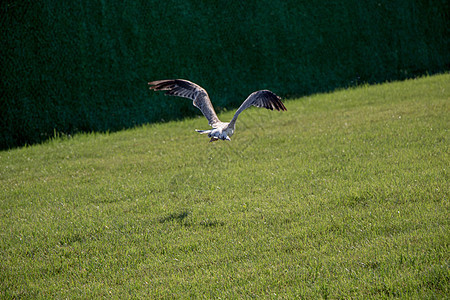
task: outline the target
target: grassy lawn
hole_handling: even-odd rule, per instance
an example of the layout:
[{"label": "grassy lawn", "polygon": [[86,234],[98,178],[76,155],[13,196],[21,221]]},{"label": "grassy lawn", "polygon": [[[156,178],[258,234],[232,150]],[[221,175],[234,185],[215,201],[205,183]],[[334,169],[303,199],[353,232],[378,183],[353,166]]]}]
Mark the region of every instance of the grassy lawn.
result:
[{"label": "grassy lawn", "polygon": [[[196,133],[193,129],[208,129],[207,121],[203,117],[142,127],[111,134],[88,134],[56,139],[40,145],[0,152],[0,298],[96,298],[100,297],[129,298],[308,298],[446,298],[449,294],[449,171],[450,73],[412,80],[344,90],[286,101],[287,112],[273,112],[256,108],[247,110],[239,117],[236,133],[230,142],[207,143],[209,139]],[[150,93],[148,101],[190,101]],[[234,115],[231,111],[219,115],[226,122]]]}]

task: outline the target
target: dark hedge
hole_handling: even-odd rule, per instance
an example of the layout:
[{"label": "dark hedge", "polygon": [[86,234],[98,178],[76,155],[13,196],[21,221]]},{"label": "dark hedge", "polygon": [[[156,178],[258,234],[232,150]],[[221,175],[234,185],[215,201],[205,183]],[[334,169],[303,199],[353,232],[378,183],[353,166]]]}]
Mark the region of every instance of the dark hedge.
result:
[{"label": "dark hedge", "polygon": [[365,83],[371,83],[402,79],[422,74],[446,71],[450,66],[449,23],[450,2],[441,0],[400,0],[278,1],[270,0],[224,1],[193,0],[177,1],[57,1],[53,0],[31,1],[9,1],[1,3],[1,60],[0,149],[40,142],[59,133],[71,134],[82,131],[113,131],[145,123],[180,118],[198,113],[187,99],[163,99],[146,89],[149,80],[176,78],[185,78],[195,82],[207,89],[217,109],[236,107],[251,91],[268,88],[284,97],[297,96]]}]

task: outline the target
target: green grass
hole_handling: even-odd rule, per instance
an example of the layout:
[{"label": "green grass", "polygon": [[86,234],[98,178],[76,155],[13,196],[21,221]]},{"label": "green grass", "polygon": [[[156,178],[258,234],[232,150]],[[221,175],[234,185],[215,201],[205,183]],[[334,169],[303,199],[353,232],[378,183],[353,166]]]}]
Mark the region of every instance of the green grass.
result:
[{"label": "green grass", "polygon": [[[237,123],[237,131],[230,142],[208,143],[207,137],[198,135],[194,130],[207,128],[207,121],[201,117],[178,122],[145,126],[112,134],[90,134],[55,139],[42,145],[0,152],[0,297],[5,298],[95,298],[100,297],[129,298],[362,298],[446,298],[449,294],[449,159],[448,138],[450,102],[450,73],[425,78],[345,90],[286,101],[287,112],[279,113],[254,108],[243,113]],[[155,95],[153,101],[188,101]],[[222,120],[231,119],[233,112],[220,114]]]}]

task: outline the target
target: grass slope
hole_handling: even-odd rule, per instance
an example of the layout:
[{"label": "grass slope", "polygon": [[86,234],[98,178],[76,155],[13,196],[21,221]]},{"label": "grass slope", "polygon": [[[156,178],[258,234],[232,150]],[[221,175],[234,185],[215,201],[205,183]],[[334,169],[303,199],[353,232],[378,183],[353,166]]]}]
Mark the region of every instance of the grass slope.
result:
[{"label": "grass slope", "polygon": [[[5,298],[89,298],[111,296],[118,298],[244,297],[285,298],[446,298],[449,293],[449,161],[448,140],[450,97],[450,74],[340,91],[285,102],[288,112],[281,113],[252,108],[241,115],[231,142],[208,143],[208,139],[192,131],[208,127],[204,118],[146,126],[113,134],[93,134],[57,139],[42,145],[0,152],[0,297]],[[232,111],[220,115],[223,120],[231,119]],[[161,96],[161,101],[179,101],[174,99]]]}]

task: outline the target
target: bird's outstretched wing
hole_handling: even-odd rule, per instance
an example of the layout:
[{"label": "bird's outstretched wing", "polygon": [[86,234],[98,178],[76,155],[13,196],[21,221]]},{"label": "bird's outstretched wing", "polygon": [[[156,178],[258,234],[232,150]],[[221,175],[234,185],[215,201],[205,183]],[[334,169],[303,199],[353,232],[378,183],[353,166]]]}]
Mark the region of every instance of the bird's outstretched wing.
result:
[{"label": "bird's outstretched wing", "polygon": [[262,90],[251,93],[248,97],[241,105],[236,112],[233,117],[230,123],[231,126],[234,126],[238,116],[242,111],[251,106],[261,107],[272,110],[283,111],[287,110],[283,103],[281,102],[281,98],[274,93],[268,90]]},{"label": "bird's outstretched wing", "polygon": [[149,82],[150,89],[157,91],[166,91],[165,95],[184,97],[193,100],[193,105],[201,110],[201,111],[208,121],[210,126],[214,127],[214,123],[215,124],[220,122],[215,112],[206,90],[194,83],[187,80],[179,79],[172,80],[162,80]]}]

